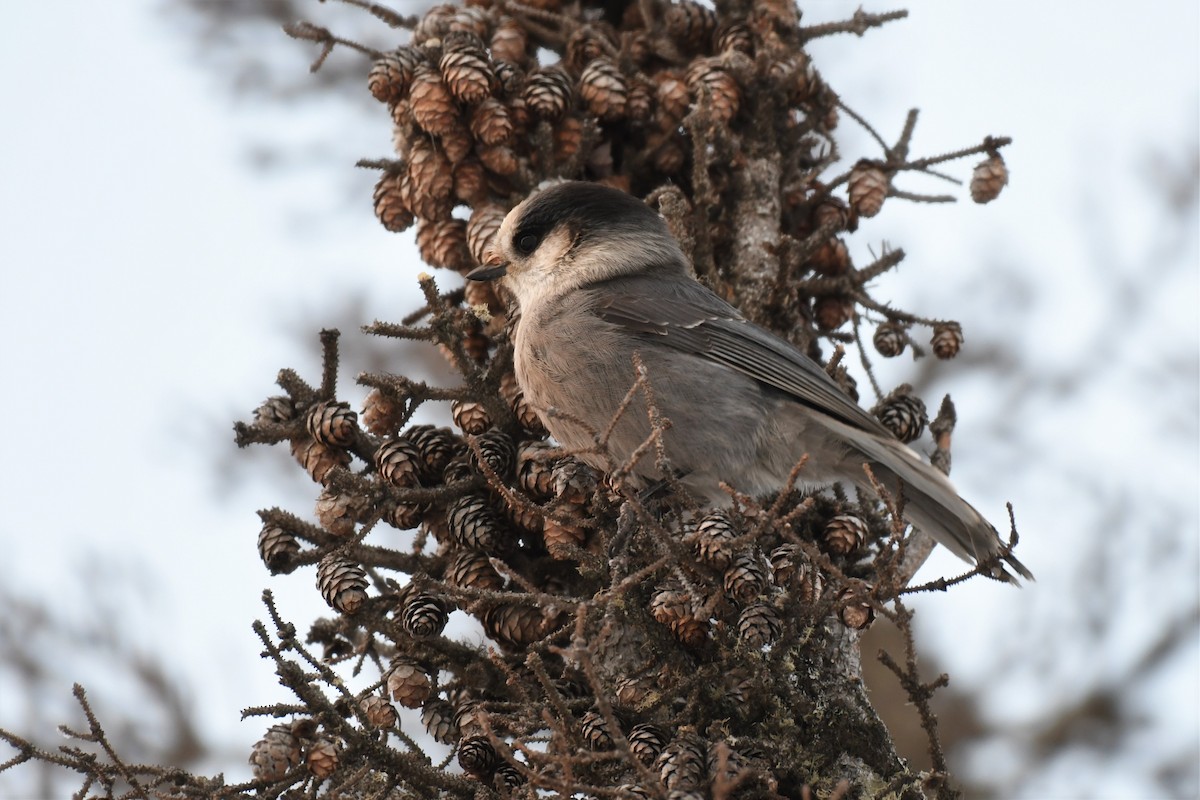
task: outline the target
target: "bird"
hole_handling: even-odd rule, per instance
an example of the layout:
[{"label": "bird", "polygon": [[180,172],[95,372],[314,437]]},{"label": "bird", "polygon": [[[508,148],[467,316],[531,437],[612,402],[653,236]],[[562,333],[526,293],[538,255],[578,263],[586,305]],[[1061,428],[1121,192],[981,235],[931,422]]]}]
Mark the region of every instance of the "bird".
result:
[{"label": "bird", "polygon": [[[652,451],[630,467],[628,479],[635,488],[656,485],[671,477],[697,501],[709,507],[730,504],[728,487],[758,497],[785,487],[801,459],[808,456],[799,476],[807,487],[849,482],[861,493],[873,491],[865,464],[884,487],[902,486],[905,518],[968,563],[988,562],[991,577],[1018,583],[1006,566],[1028,580],[1033,577],[981,513],[963,499],[946,478],[842,391],[821,365],[788,342],[745,318],[737,309],[702,284],[664,219],[644,202],[622,190],[587,181],[561,181],[536,191],[507,213],[482,264],[467,274],[469,280],[498,280],[514,305],[513,366],[518,385],[559,445],[602,473],[630,461],[652,434],[651,408],[671,422],[661,440],[672,475],[666,477]],[[636,379],[635,362],[640,364],[654,398],[649,405],[643,393],[627,400]],[[605,449],[596,448],[601,432]]]}]

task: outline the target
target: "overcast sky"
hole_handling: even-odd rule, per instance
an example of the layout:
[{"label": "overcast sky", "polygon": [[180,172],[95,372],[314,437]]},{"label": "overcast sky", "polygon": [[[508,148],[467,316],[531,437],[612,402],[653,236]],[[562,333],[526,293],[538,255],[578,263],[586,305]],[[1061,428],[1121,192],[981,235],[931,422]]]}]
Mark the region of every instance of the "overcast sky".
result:
[{"label": "overcast sky", "polygon": [[[79,624],[104,615],[147,651],[160,652],[186,686],[206,734],[229,744],[239,760],[214,766],[237,778],[262,722],[239,723],[238,710],[282,697],[250,631],[264,586],[278,591],[285,614],[302,624],[326,611],[307,573],[271,579],[256,556],[257,508],[279,504],[307,514],[314,495],[298,476],[291,497],[247,468],[230,468],[233,418],[248,416],[284,365],[318,376],[311,342],[337,306],[330,298],[363,298],[362,321],[397,317],[411,308],[419,264],[408,235],[387,234],[370,213],[371,175],[353,171],[356,158],[385,154],[390,136],[386,114],[340,117],[347,109],[332,103],[295,108],[234,100],[224,81],[193,58],[194,45],[154,2],[101,2],[11,3],[0,49],[0,105],[6,118],[0,155],[0,248],[5,304],[0,320],[0,418],[7,420],[0,471],[0,581],[8,592],[43,600]],[[990,206],[911,207],[892,201],[851,240],[858,264],[884,240],[909,252],[898,279],[877,293],[912,311],[962,318],[969,343],[1006,340],[1041,381],[1021,388],[943,365],[935,384],[959,403],[955,479],[963,493],[998,522],[1012,499],[1024,536],[1020,553],[1040,581],[1019,593],[981,581],[921,604],[922,628],[957,681],[1010,681],[1001,710],[1017,724],[1078,678],[1113,667],[1159,601],[1195,601],[1197,522],[1196,364],[1198,302],[1195,225],[1173,252],[1161,238],[1163,210],[1147,182],[1153,152],[1185,163],[1196,148],[1199,64],[1196,3],[963,2],[912,3],[909,19],[868,34],[871,47],[847,37],[813,44],[816,65],[847,102],[894,140],[909,106],[922,108],[913,151],[930,155],[977,142],[985,134],[1012,135],[1010,188]],[[1170,575],[1129,572],[1134,589],[1120,598],[1121,634],[1104,654],[1066,653],[1054,668],[990,670],[996,652],[1020,652],[1077,586],[1075,567],[1102,533],[1084,529],[1096,506],[1121,492],[1145,499],[1147,531],[1173,525],[1177,559]],[[1198,747],[1196,648],[1169,666],[1143,702],[1149,719],[1145,746]],[[1082,760],[1021,790],[1027,797],[1064,796],[1087,771],[1089,796],[1142,797],[1141,755],[1123,761]],[[72,662],[70,651],[52,654],[64,681],[49,698],[19,698],[0,681],[0,725],[21,730],[31,704],[69,709],[70,681],[81,678],[104,703],[121,703],[121,676]],[[1111,347],[1112,375],[1061,407],[1006,421],[1016,390],[1052,399],[1053,381],[1093,356]],[[1134,279],[1154,286],[1143,298],[1153,311],[1126,320],[1111,299],[1114,282]],[[287,170],[256,170],[251,153],[272,146],[321,156]],[[851,6],[818,2],[805,19],[833,19]],[[925,569],[929,576],[958,571],[954,558],[939,553]],[[1041,444],[1015,453],[1005,422]],[[1189,262],[1186,268],[1154,273],[1157,252]],[[894,385],[915,367],[898,359],[882,376]],[[1162,503],[1190,514],[1156,518]],[[850,147],[867,147],[845,121]],[[1159,362],[1166,341],[1177,368]],[[1014,755],[996,752],[997,775]],[[1005,328],[1006,308],[1022,324]]]}]

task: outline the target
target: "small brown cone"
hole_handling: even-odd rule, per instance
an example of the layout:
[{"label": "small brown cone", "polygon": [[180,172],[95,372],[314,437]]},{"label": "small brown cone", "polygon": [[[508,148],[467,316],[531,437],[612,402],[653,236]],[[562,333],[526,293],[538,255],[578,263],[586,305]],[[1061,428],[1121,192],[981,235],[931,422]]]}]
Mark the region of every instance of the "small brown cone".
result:
[{"label": "small brown cone", "polygon": [[264,563],[272,574],[287,574],[295,569],[294,557],[300,552],[300,546],[294,536],[275,523],[265,522],[262,527],[258,539],[258,548],[260,556]]},{"label": "small brown cone", "polygon": [[504,580],[496,571],[486,553],[474,550],[460,550],[447,566],[444,577],[447,582],[453,585],[480,590],[497,591],[503,588]]},{"label": "small brown cone", "polygon": [[488,203],[475,207],[468,221],[466,231],[467,241],[470,252],[476,263],[483,264],[487,259],[489,253],[495,242],[495,238],[507,212],[502,206]]},{"label": "small brown cone", "polygon": [[332,775],[339,765],[340,758],[339,749],[335,743],[325,738],[317,740],[310,746],[306,755],[306,762],[309,770],[316,778],[325,779]]},{"label": "small brown cone", "polygon": [[399,488],[412,488],[420,485],[420,479],[423,469],[423,459],[418,447],[405,437],[399,437],[382,442],[375,454],[375,464],[380,477],[390,485]]},{"label": "small brown cone", "polygon": [[838,295],[827,295],[817,298],[814,304],[814,317],[819,328],[824,331],[833,331],[845,325],[853,316],[855,307],[854,300],[848,296]]},{"label": "small brown cone", "polygon": [[548,617],[541,609],[524,605],[512,604],[502,604],[494,607],[484,614],[482,622],[489,636],[510,649],[521,649],[540,640],[559,626],[560,616]]},{"label": "small brown cone", "polygon": [[465,739],[460,743],[458,753],[458,764],[467,774],[478,777],[490,775],[500,761],[499,756],[489,741],[486,736],[473,736]]},{"label": "small brown cone", "polygon": [[869,532],[866,524],[860,517],[849,514],[840,514],[832,518],[826,525],[823,532],[823,538],[827,548],[832,553],[843,556],[853,554],[864,546]]},{"label": "small brown cone", "polygon": [[412,82],[414,69],[424,58],[419,49],[414,47],[402,47],[397,50],[383,55],[375,61],[368,75],[368,87],[372,95],[381,102],[392,103],[404,99],[407,95]]},{"label": "small brown cone", "polygon": [[849,206],[862,218],[871,218],[879,213],[889,190],[889,180],[887,175],[877,163],[865,159],[859,161],[851,171],[848,183]]},{"label": "small brown cone", "polygon": [[750,648],[759,648],[772,643],[782,634],[782,621],[778,611],[771,605],[764,603],[755,603],[745,607],[738,619],[738,638]]},{"label": "small brown cone", "polygon": [[258,780],[273,782],[282,780],[290,769],[299,765],[301,757],[301,748],[299,740],[292,732],[289,725],[277,725],[269,728],[265,735],[254,745],[249,759],[254,777]]},{"label": "small brown cone", "polygon": [[980,204],[985,204],[997,198],[1008,181],[1008,171],[1002,156],[998,153],[994,153],[975,167],[970,185],[970,191],[973,201]]},{"label": "small brown cone", "polygon": [[415,591],[408,596],[401,611],[401,623],[403,630],[415,639],[428,639],[439,635],[447,624],[449,613],[446,604],[433,595],[425,592]]},{"label": "small brown cone", "polygon": [[373,387],[364,400],[360,420],[369,432],[378,436],[392,436],[396,434],[403,418],[405,413],[404,403],[389,392]]},{"label": "small brown cone", "polygon": [[703,58],[694,60],[687,73],[686,81],[693,99],[699,105],[704,105],[706,95],[710,111],[717,122],[722,123],[730,121],[737,113],[740,103],[740,90],[732,75],[726,71],[720,58]]},{"label": "small brown cone", "polygon": [[490,45],[492,57],[497,60],[506,61],[519,66],[528,60],[528,33],[520,22],[510,17],[504,17],[496,27],[491,37]]},{"label": "small brown cone", "polygon": [[909,443],[920,437],[929,421],[925,405],[921,399],[912,393],[912,386],[903,384],[890,393],[872,412],[880,421],[887,428],[904,443]]},{"label": "small brown cone", "polygon": [[421,708],[432,694],[433,686],[429,674],[413,660],[401,656],[392,661],[385,675],[385,683],[387,694],[395,701],[408,708]]},{"label": "small brown cone", "polygon": [[879,325],[873,337],[873,343],[876,350],[884,357],[891,358],[901,355],[906,348],[908,336],[903,326],[895,323],[888,322]]},{"label": "small brown cone", "polygon": [[695,646],[703,642],[707,636],[707,620],[701,619],[698,605],[685,590],[670,587],[655,591],[650,600],[650,610],[653,617],[659,622],[667,626],[675,637],[685,645]]},{"label": "small brown cone", "polygon": [[446,523],[450,535],[460,547],[485,553],[494,553],[502,551],[507,541],[506,525],[495,512],[486,498],[475,495],[466,495],[453,502],[446,512]]},{"label": "small brown cone", "polygon": [[437,70],[431,65],[422,63],[415,68],[409,95],[410,110],[417,124],[425,131],[436,136],[440,136],[451,132],[460,125],[456,104],[453,96]]},{"label": "small brown cone", "polygon": [[474,435],[481,434],[491,428],[493,420],[483,404],[476,401],[457,400],[452,402],[451,411],[454,422],[464,433]]},{"label": "small brown cone", "polygon": [[448,35],[444,42],[445,47],[439,65],[444,82],[453,96],[463,103],[469,105],[478,104],[490,95],[495,84],[495,77],[489,64],[487,55],[478,39],[472,34],[457,33]]},{"label": "small brown cone", "polygon": [[306,436],[293,439],[290,446],[292,455],[305,469],[315,482],[323,483],[328,477],[330,472],[336,467],[344,467],[349,465],[352,456],[346,451],[339,448],[331,448]]},{"label": "small brown cone", "polygon": [[379,695],[372,694],[363,697],[359,704],[368,725],[378,729],[388,729],[393,727],[397,724],[398,718],[397,710],[386,698]]},{"label": "small brown cone", "polygon": [[327,447],[346,447],[353,443],[358,430],[357,425],[357,414],[351,410],[349,404],[344,402],[322,401],[313,407],[307,416],[306,425],[309,434],[313,439]]},{"label": "small brown cone", "polygon": [[428,702],[422,709],[422,722],[430,735],[437,741],[444,744],[450,744],[458,739],[459,733],[452,706],[444,701],[435,699]]},{"label": "small brown cone", "polygon": [[316,503],[315,513],[323,528],[338,537],[348,537],[353,534],[358,517],[364,509],[364,499],[357,495],[349,495],[326,487],[320,494]]},{"label": "small brown cone", "polygon": [[571,100],[571,82],[566,73],[558,67],[543,67],[532,73],[529,77],[524,90],[523,97],[529,109],[536,117],[552,121],[558,119],[566,112]]},{"label": "small brown cone", "polygon": [[768,578],[768,566],[761,554],[755,550],[747,550],[737,555],[725,571],[723,578],[723,585],[727,595],[738,602],[745,603],[754,600],[765,588]]},{"label": "small brown cone", "polygon": [[331,553],[320,561],[317,571],[317,587],[330,607],[342,613],[353,614],[367,598],[366,588],[367,584],[366,574],[360,565],[346,558]]},{"label": "small brown cone", "polygon": [[682,46],[693,53],[705,51],[712,43],[717,27],[717,14],[710,8],[688,0],[684,0],[668,7],[665,16],[667,32]]},{"label": "small brown cone", "polygon": [[616,63],[605,57],[599,57],[592,60],[582,72],[579,85],[580,97],[590,111],[603,121],[610,122],[618,120],[625,116],[629,92],[627,83]]},{"label": "small brown cone", "polygon": [[931,339],[931,346],[938,359],[950,359],[957,355],[964,341],[961,327],[958,323],[949,322],[936,325],[933,330],[933,335]]},{"label": "small brown cone", "polygon": [[415,216],[407,206],[404,199],[406,194],[403,184],[408,180],[406,173],[388,171],[382,175],[376,185],[373,197],[374,209],[377,217],[385,229],[392,232],[402,232],[411,227],[415,220]]},{"label": "small brown cone", "polygon": [[515,126],[504,103],[497,99],[488,97],[471,110],[469,120],[470,131],[476,140],[485,147],[503,144],[512,140],[515,132]]},{"label": "small brown cone", "polygon": [[471,260],[466,241],[466,222],[455,218],[442,218],[437,220],[418,219],[416,240],[422,258],[428,265],[459,271],[470,267]]},{"label": "small brown cone", "polygon": [[408,192],[406,205],[419,219],[434,220],[447,216],[452,208],[453,174],[450,162],[442,151],[425,137],[419,137],[413,143],[408,156]]},{"label": "small brown cone", "polygon": [[858,630],[865,629],[873,622],[876,612],[869,600],[870,587],[861,581],[853,581],[839,592],[836,605],[838,619],[847,627]]}]

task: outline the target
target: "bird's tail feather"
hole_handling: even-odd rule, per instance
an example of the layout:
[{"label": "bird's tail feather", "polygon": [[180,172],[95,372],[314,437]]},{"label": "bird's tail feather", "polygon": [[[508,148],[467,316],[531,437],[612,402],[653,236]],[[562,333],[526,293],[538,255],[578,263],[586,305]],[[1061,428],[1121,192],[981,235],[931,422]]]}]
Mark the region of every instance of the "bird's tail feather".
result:
[{"label": "bird's tail feather", "polygon": [[[961,498],[946,476],[924,461],[912,450],[899,441],[859,432],[853,438],[845,437],[860,454],[850,453],[849,458],[861,458],[863,463],[869,464],[877,480],[887,491],[896,491],[898,483],[905,501],[904,514],[914,525],[928,533],[958,556],[971,563],[993,559],[996,564],[993,577],[1015,583],[1016,579],[1005,568],[1006,564],[1025,579],[1033,580],[1032,574],[1010,551],[993,526],[972,506]],[[872,487],[864,472],[858,488],[870,491]]]}]

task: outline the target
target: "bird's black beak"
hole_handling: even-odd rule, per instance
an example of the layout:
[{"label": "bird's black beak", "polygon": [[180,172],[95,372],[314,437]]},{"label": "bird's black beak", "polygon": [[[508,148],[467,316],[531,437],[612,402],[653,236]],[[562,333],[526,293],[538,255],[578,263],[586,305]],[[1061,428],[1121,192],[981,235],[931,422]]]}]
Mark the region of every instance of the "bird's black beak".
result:
[{"label": "bird's black beak", "polygon": [[467,273],[466,278],[470,280],[483,281],[492,280],[506,275],[507,265],[499,255],[494,252],[488,255],[484,263]]}]

